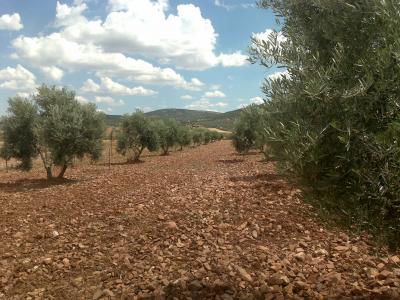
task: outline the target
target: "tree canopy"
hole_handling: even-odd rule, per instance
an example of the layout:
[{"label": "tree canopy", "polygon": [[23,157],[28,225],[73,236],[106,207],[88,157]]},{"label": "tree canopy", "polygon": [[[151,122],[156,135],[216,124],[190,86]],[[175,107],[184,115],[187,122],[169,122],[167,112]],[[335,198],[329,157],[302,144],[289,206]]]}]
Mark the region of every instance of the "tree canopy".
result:
[{"label": "tree canopy", "polygon": [[318,199],[318,205],[329,211],[337,212],[350,222],[375,231],[393,245],[400,243],[400,192],[398,182],[400,166],[399,131],[400,118],[399,86],[400,68],[399,60],[400,46],[400,2],[392,0],[383,1],[369,0],[302,0],[296,1],[274,0],[261,0],[258,6],[273,9],[281,25],[281,31],[272,33],[266,40],[254,35],[250,50],[251,60],[267,67],[276,66],[283,68],[284,72],[276,79],[264,81],[263,90],[267,101],[265,105],[266,115],[264,129],[269,149],[275,158],[281,161],[280,166],[287,171],[292,172],[314,195],[313,199]]},{"label": "tree canopy", "polygon": [[28,171],[32,166],[32,160],[39,155],[46,170],[48,179],[53,178],[53,166],[60,166],[59,178],[63,177],[68,167],[72,162],[74,158],[81,158],[88,154],[94,161],[100,157],[102,149],[102,140],[105,128],[104,115],[96,111],[95,104],[81,104],[75,98],[75,93],[65,88],[50,87],[43,85],[29,100],[18,97],[9,99],[8,116],[4,118],[3,126],[5,145],[11,152],[13,157],[21,161],[21,167]]}]

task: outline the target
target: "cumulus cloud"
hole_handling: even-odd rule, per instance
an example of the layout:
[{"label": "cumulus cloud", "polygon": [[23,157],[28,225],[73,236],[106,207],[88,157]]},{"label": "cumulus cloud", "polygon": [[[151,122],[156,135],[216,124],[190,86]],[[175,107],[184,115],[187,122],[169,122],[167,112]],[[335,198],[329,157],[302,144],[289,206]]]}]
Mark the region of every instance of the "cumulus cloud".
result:
[{"label": "cumulus cloud", "polygon": [[113,98],[109,96],[96,96],[95,98],[95,102],[99,104],[104,104],[112,106],[121,106],[125,104],[123,100],[116,100]]},{"label": "cumulus cloud", "polygon": [[92,79],[88,79],[84,84],[81,89],[81,91],[91,93],[99,93],[99,92],[107,94],[119,95],[126,96],[150,96],[158,94],[155,90],[147,89],[141,86],[131,88],[114,81],[108,77],[100,77],[100,84],[95,83]]},{"label": "cumulus cloud", "polygon": [[222,54],[218,57],[221,64],[225,67],[239,66],[243,66],[249,63],[247,59],[249,58],[245,55],[244,55],[239,51],[232,54]]},{"label": "cumulus cloud", "polygon": [[85,97],[78,95],[75,97],[78,102],[84,104],[89,103],[89,100]]},{"label": "cumulus cloud", "polygon": [[56,19],[55,24],[57,27],[68,26],[81,22],[83,22],[87,19],[81,15],[87,9],[87,5],[84,3],[78,3],[77,2],[75,6],[69,6],[66,4],[61,4],[61,3],[57,1],[56,12]]},{"label": "cumulus cloud", "polygon": [[275,33],[277,36],[277,40],[279,44],[284,42],[288,40],[287,39],[279,30],[279,32],[275,32],[275,31],[271,29],[267,29],[263,32],[259,33],[253,33],[252,36],[255,39],[263,41],[262,40],[268,41]]},{"label": "cumulus cloud", "polygon": [[251,98],[249,102],[251,103],[249,104],[258,104],[256,105],[262,104],[264,103],[263,99],[260,97],[259,96]]},{"label": "cumulus cloud", "polygon": [[223,0],[214,0],[214,4],[215,6],[223,8],[229,11],[238,8],[252,8],[257,6],[253,3],[242,3],[228,4]]},{"label": "cumulus cloud", "polygon": [[287,70],[286,71],[282,71],[276,72],[272,74],[268,75],[268,79],[271,80],[276,80],[280,78],[287,77],[285,78],[290,78],[290,75]]},{"label": "cumulus cloud", "polygon": [[184,95],[180,97],[182,100],[191,100],[194,98],[190,95]]},{"label": "cumulus cloud", "polygon": [[135,81],[146,83],[156,83],[168,85],[189,90],[199,90],[203,84],[197,78],[193,78],[189,81],[185,80],[182,76],[170,68],[160,68],[140,59],[136,59],[117,53],[104,52],[103,48],[90,44],[81,44],[65,39],[61,33],[54,33],[50,35],[42,37],[17,37],[12,43],[18,57],[24,59],[34,65],[39,67],[44,66],[57,66],[72,71],[87,70],[96,71],[101,76],[114,76],[126,78]]},{"label": "cumulus cloud", "polygon": [[215,54],[215,47],[218,34],[216,33],[210,20],[203,17],[200,8],[192,4],[181,4],[176,7],[177,14],[168,14],[169,0],[108,0],[109,11],[104,21],[99,19],[89,20],[81,14],[87,9],[86,3],[79,3],[74,6],[57,3],[56,24],[62,28],[61,35],[68,40],[83,43],[91,43],[99,46],[107,52],[118,52],[127,55],[135,55],[139,53],[147,57],[158,60],[161,64],[170,64],[182,68],[196,70],[202,70],[220,65],[227,67],[242,66],[246,63],[246,56],[239,52]]},{"label": "cumulus cloud", "polygon": [[21,22],[21,18],[19,14],[17,13],[11,14],[13,15],[5,14],[0,16],[0,30],[18,31],[22,29],[23,28],[23,24]]},{"label": "cumulus cloud", "polygon": [[17,68],[7,67],[3,69],[0,69],[0,88],[5,89],[16,90],[28,92],[33,92],[36,87],[36,76],[28,70],[19,64],[15,67]]},{"label": "cumulus cloud", "polygon": [[45,76],[51,79],[56,81],[60,81],[64,75],[64,71],[58,67],[52,66],[41,67],[42,72],[46,75]]},{"label": "cumulus cloud", "polygon": [[190,109],[202,110],[213,111],[217,111],[222,108],[228,106],[228,103],[224,102],[222,102],[212,103],[209,99],[205,98],[202,98],[198,100],[193,102],[192,103],[185,106],[185,108]]},{"label": "cumulus cloud", "polygon": [[216,91],[210,91],[205,93],[203,97],[206,98],[223,98],[227,96],[222,92],[218,90],[214,90]]}]

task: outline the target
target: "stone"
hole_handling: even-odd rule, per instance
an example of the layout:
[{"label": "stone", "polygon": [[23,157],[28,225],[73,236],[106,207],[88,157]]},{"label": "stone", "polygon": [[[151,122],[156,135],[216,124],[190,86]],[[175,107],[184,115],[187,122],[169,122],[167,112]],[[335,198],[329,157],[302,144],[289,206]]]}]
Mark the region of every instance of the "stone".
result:
[{"label": "stone", "polygon": [[235,266],[236,269],[241,277],[245,280],[249,282],[252,282],[253,280],[250,274],[244,269],[239,266]]},{"label": "stone", "polygon": [[190,282],[188,288],[192,291],[197,291],[202,289],[203,287],[202,283],[198,280],[194,280]]}]

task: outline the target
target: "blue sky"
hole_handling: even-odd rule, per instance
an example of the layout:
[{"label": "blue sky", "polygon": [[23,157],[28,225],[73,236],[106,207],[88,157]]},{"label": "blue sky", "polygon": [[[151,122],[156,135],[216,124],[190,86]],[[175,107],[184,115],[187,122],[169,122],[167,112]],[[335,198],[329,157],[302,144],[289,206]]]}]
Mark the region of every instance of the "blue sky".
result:
[{"label": "blue sky", "polygon": [[256,34],[262,35],[276,29],[275,18],[271,11],[258,9],[252,0],[101,0],[66,0],[62,1],[38,0],[23,1],[3,0],[0,9],[0,115],[6,113],[8,97],[16,95],[26,96],[35,92],[35,87],[43,83],[69,87],[75,90],[79,101],[95,103],[103,111],[110,114],[121,114],[131,112],[138,108],[146,111],[164,108],[183,108],[204,110],[229,111],[252,102],[259,102],[262,96],[260,87],[265,77],[277,73],[276,69],[268,69],[247,63],[246,57],[251,35]]}]

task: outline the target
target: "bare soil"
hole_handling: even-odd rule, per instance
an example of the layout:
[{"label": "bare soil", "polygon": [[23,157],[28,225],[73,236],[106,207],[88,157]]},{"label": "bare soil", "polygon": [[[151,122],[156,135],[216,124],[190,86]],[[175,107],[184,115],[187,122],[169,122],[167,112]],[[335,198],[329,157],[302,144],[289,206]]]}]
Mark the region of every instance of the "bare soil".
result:
[{"label": "bare soil", "polygon": [[400,283],[400,258],[396,255],[378,251],[366,237],[350,236],[339,229],[325,226],[317,217],[313,208],[301,201],[299,190],[277,175],[273,164],[262,162],[259,154],[240,156],[234,152],[228,140],[205,146],[175,152],[168,156],[145,156],[144,163],[134,164],[115,163],[109,170],[107,164],[81,164],[67,171],[68,180],[47,182],[41,168],[25,174],[16,171],[0,173],[0,299],[285,299],[399,299]]}]

